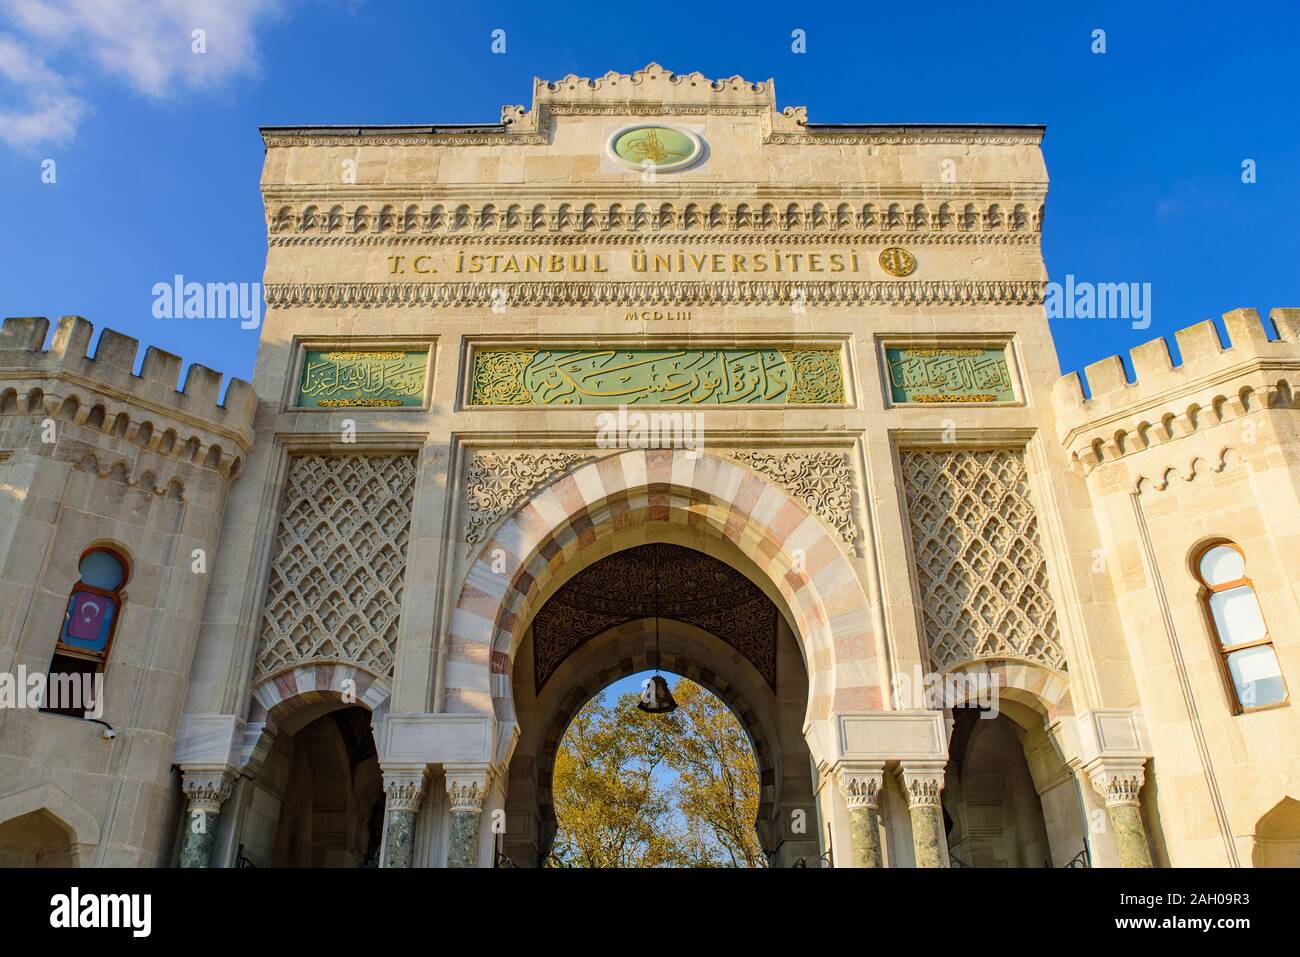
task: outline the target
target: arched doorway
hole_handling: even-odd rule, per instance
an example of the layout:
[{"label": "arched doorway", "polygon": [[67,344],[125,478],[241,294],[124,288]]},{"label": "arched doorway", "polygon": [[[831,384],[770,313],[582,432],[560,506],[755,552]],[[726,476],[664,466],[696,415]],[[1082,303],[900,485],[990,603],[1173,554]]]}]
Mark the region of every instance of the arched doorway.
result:
[{"label": "arched doorway", "polygon": [[[690,679],[724,701],[749,735],[757,766],[759,797],[755,826],[768,861],[775,867],[816,860],[820,854],[811,759],[802,731],[808,692],[808,673],[788,622],[762,589],[730,564],[696,549],[667,542],[653,542],[624,549],[581,568],[545,602],[529,623],[513,664],[511,676],[519,738],[509,770],[506,807],[509,826],[498,848],[515,866],[539,866],[550,851],[557,825],[552,787],[557,748],[576,712],[611,682],[657,666]],[[659,626],[656,645],[656,594]]]},{"label": "arched doorway", "polygon": [[0,798],[0,867],[73,867],[88,866],[99,839],[99,829],[97,820],[67,793],[52,783],[46,783]]},{"label": "arched doorway", "polygon": [[41,808],[0,823],[0,868],[62,868],[76,866],[70,831],[47,810]]},{"label": "arched doorway", "polygon": [[277,741],[272,777],[283,780],[283,792],[270,862],[272,866],[307,867],[356,867],[377,865],[383,817],[383,789],[370,723],[370,714],[366,709],[354,706],[338,709],[316,718],[292,735],[282,735]]},{"label": "arched doorway", "polygon": [[1252,862],[1254,867],[1300,867],[1300,802],[1287,796],[1260,818],[1256,826]]},{"label": "arched doorway", "polygon": [[383,827],[384,794],[370,710],[330,695],[309,701],[293,696],[271,710],[278,717],[263,728],[253,758],[246,767],[249,789],[244,798],[248,812],[242,817],[238,839],[243,865],[282,867],[377,867]]},{"label": "arched doorway", "polygon": [[952,727],[942,800],[951,866],[1032,868],[1087,865],[1089,860],[1083,810],[1077,782],[1044,730],[1036,712],[1015,702],[1001,701],[996,711],[979,707],[953,707]]}]

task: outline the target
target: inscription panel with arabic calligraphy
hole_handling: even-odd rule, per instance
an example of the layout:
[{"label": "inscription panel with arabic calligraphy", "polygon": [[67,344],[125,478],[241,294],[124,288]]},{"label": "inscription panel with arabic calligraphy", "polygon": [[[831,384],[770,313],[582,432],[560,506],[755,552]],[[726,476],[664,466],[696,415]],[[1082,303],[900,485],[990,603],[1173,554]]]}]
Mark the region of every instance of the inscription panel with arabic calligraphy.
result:
[{"label": "inscription panel with arabic calligraphy", "polygon": [[379,408],[386,407],[419,408],[425,404],[426,378],[429,356],[427,349],[405,351],[306,350],[295,399],[298,408]]},{"label": "inscription panel with arabic calligraphy", "polygon": [[1018,398],[1005,346],[909,346],[885,348],[889,396],[894,404],[925,404],[948,403],[983,404],[1014,403]]},{"label": "inscription panel with arabic calligraphy", "polygon": [[502,406],[728,405],[837,405],[845,402],[844,378],[839,349],[683,349],[494,349],[474,350],[469,400],[471,405]]}]

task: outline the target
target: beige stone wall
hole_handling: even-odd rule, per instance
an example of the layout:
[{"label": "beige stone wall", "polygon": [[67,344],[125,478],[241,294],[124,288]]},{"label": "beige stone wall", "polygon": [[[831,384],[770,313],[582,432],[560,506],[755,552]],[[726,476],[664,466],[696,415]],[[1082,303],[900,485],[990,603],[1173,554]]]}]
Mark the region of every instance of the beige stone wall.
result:
[{"label": "beige stone wall", "polygon": [[[107,741],[102,725],[26,708],[0,707],[0,820],[24,808],[57,818],[51,826],[66,834],[83,866],[159,865],[171,861],[180,800],[171,761],[210,571],[217,561],[220,520],[228,489],[252,443],[252,392],[245,382],[232,381],[222,406],[217,404],[221,375],[198,365],[191,366],[182,391],[176,391],[181,359],[150,348],[136,377],[137,341],[105,329],[92,359],[87,352],[93,329],[83,318],[66,317],[59,322],[48,351],[42,351],[49,325],[45,319],[6,319],[0,337],[0,450],[3,485],[0,507],[0,673],[47,672],[82,554],[94,545],[112,545],[129,560],[129,577],[104,680],[103,719],[117,734]],[[196,548],[206,570],[195,573]]]},{"label": "beige stone wall", "polygon": [[1102,533],[1101,561],[1112,580],[1153,748],[1155,776],[1147,785],[1146,812],[1162,859],[1174,866],[1216,866],[1257,864],[1255,838],[1262,818],[1295,794],[1300,768],[1300,729],[1292,705],[1240,714],[1220,664],[1220,655],[1204,609],[1193,563],[1200,549],[1217,540],[1230,540],[1242,548],[1284,677],[1292,690],[1300,679],[1300,649],[1295,636],[1300,622],[1293,557],[1300,532],[1300,447],[1297,443],[1295,398],[1300,352],[1296,310],[1273,310],[1271,341],[1255,310],[1238,310],[1224,316],[1230,342],[1225,349],[1211,321],[1178,332],[1182,364],[1173,368],[1166,343],[1157,339],[1132,353],[1135,381],[1128,384],[1117,356],[1087,368],[1091,398],[1084,402],[1077,376],[1062,379],[1057,389],[1058,431],[1077,469],[1086,475],[1091,508]]}]

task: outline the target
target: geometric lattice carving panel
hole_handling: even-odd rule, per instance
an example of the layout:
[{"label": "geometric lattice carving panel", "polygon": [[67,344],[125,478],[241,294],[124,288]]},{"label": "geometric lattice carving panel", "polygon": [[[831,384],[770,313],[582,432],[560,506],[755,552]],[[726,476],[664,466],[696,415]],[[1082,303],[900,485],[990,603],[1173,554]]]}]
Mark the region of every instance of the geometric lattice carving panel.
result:
[{"label": "geometric lattice carving panel", "polygon": [[391,676],[398,627],[416,472],[414,455],[304,455],[291,457],[281,505],[256,662],[257,676],[275,673],[288,666],[309,661],[351,662],[380,677]]},{"label": "geometric lattice carving panel", "polygon": [[972,659],[1009,658],[1039,662],[1053,669],[1066,670],[1034,509],[1029,499],[1023,453],[1017,450],[902,450],[901,463],[929,655],[938,671]]}]

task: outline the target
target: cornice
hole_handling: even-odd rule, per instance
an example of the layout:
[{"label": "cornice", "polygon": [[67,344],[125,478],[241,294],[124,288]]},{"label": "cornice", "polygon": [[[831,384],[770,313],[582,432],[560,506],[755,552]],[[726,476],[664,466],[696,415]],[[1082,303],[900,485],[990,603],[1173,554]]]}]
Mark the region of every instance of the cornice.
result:
[{"label": "cornice", "polygon": [[265,284],[264,291],[268,307],[459,307],[501,304],[534,307],[577,305],[630,306],[652,302],[659,306],[760,305],[800,303],[819,306],[896,305],[1027,305],[1043,302],[1044,283],[1036,280],[953,280],[841,282],[835,281],[726,281],[570,282],[487,282],[305,283]]}]

